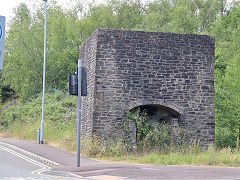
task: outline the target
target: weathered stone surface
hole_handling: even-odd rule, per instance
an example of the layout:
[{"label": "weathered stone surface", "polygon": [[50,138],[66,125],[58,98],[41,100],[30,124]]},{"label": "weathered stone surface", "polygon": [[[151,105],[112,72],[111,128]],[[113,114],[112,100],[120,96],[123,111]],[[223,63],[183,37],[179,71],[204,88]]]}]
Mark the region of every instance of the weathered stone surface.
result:
[{"label": "weathered stone surface", "polygon": [[215,132],[214,121],[215,114],[214,107],[214,56],[215,46],[213,37],[203,35],[187,34],[160,33],[156,32],[125,31],[106,29],[99,29],[90,36],[80,48],[80,57],[83,61],[83,65],[87,67],[88,71],[88,97],[83,97],[82,112],[82,135],[89,136],[95,134],[106,139],[119,137],[123,137],[122,123],[126,118],[126,112],[134,107],[146,105],[157,105],[165,109],[173,114],[174,126],[178,124],[188,130],[195,139],[199,139],[203,146],[214,142],[214,136]]}]

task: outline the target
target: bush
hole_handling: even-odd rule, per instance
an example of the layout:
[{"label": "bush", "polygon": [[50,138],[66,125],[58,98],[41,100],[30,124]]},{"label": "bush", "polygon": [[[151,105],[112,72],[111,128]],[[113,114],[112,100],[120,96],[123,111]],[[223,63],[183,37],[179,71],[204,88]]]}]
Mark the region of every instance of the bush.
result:
[{"label": "bush", "polygon": [[141,111],[140,108],[136,108],[129,111],[128,110],[127,117],[127,121],[125,122],[125,126],[126,142],[127,146],[131,147],[132,139],[130,130],[131,131],[129,127],[132,122],[135,124],[136,130],[136,141],[137,149],[140,151],[148,151],[146,152],[155,151],[161,151],[176,146],[182,146],[187,141],[189,142],[190,137],[188,133],[184,129],[180,128],[174,128],[169,124],[164,122],[157,124],[152,122],[150,115],[149,117],[146,110]]},{"label": "bush", "polygon": [[[73,151],[76,149],[75,127],[76,115],[76,97],[70,96],[65,92],[55,90],[45,94],[45,118],[44,139],[45,143],[47,143],[58,146],[63,147],[66,149]],[[18,105],[10,106],[0,112],[0,131],[6,131],[11,132],[13,137],[28,140],[32,140],[36,141],[37,129],[40,128],[40,124],[42,115],[42,94],[40,94],[35,98],[33,98],[24,103],[16,103]]]},{"label": "bush", "polygon": [[119,139],[106,142],[105,142],[101,139],[95,136],[91,137],[88,137],[90,138],[85,137],[81,139],[81,153],[87,156],[94,157],[108,157],[121,156],[127,153],[127,149],[123,141]]},{"label": "bush", "polygon": [[[234,148],[236,147],[237,139],[232,133],[231,135],[231,132],[226,129],[222,128],[216,128],[215,141],[217,147],[222,148],[229,147]],[[239,141],[238,144],[239,146]]]}]

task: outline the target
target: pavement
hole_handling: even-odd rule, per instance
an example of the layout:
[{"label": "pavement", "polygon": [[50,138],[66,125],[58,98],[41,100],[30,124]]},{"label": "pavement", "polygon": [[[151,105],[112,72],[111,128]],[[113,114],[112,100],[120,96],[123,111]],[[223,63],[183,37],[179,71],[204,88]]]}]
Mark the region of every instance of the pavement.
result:
[{"label": "pavement", "polygon": [[76,161],[77,159],[76,154],[64,151],[46,144],[38,144],[34,142],[27,141],[21,140],[4,138],[0,138],[0,145],[17,152],[22,154],[28,157],[47,165],[51,168],[51,171],[44,171],[49,174],[59,173],[64,175],[62,176],[71,175],[76,179],[106,180],[142,180],[149,179],[147,180],[168,179],[225,179],[229,179],[240,180],[240,168],[218,167],[189,166],[162,166],[140,165],[123,164],[119,163],[99,161],[83,157],[81,157],[81,167],[76,167],[77,162]]}]

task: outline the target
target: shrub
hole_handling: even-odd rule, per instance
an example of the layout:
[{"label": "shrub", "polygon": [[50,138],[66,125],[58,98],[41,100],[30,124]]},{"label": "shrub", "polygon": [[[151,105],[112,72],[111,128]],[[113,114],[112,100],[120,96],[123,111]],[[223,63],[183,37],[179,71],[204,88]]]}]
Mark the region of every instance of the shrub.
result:
[{"label": "shrub", "polygon": [[137,149],[141,151],[158,151],[165,150],[172,147],[177,146],[182,146],[187,141],[189,141],[190,137],[186,130],[183,129],[179,127],[180,128],[173,128],[170,124],[163,122],[157,124],[152,122],[151,117],[147,115],[147,110],[142,110],[141,112],[140,108],[136,108],[127,112],[127,120],[124,125],[125,129],[126,139],[126,143],[128,147],[134,146],[130,143],[132,143],[131,131],[129,127],[131,123],[134,123],[136,128],[136,141]]},{"label": "shrub", "polygon": [[[215,141],[217,147],[221,148],[228,147],[235,148],[236,146],[236,141],[237,139],[231,132],[224,128],[216,128]],[[239,141],[238,144],[239,146]]]},{"label": "shrub", "polygon": [[81,153],[87,156],[94,157],[110,157],[119,156],[123,155],[127,153],[127,149],[123,141],[119,139],[105,142],[105,141],[95,136],[91,137],[85,137],[81,138]]}]

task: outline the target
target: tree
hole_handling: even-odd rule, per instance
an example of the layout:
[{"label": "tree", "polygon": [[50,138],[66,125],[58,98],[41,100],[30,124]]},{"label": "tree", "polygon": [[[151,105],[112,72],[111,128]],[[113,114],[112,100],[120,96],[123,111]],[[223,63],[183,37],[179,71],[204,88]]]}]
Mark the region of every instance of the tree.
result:
[{"label": "tree", "polygon": [[[11,85],[11,86],[19,95],[22,100],[26,100],[37,93],[41,92],[42,87],[43,47],[43,24],[44,22],[43,9],[38,9],[36,14],[31,15],[29,10],[25,4],[22,4],[15,9],[15,18],[12,20],[6,41],[6,51],[4,73],[4,80]],[[78,29],[74,23],[78,21],[77,17],[73,15],[71,16],[69,12],[64,12],[60,7],[54,6],[50,6],[48,10],[49,18],[48,24],[47,51],[46,86],[48,90],[53,88],[60,89],[67,89],[68,73],[75,71],[75,68],[77,64],[78,54],[78,48],[81,42]]]},{"label": "tree", "polygon": [[[239,8],[232,10],[226,17],[219,19],[217,25],[221,26],[213,28],[217,33],[221,35],[218,39],[218,49],[216,55],[216,72],[215,70],[216,78],[216,113],[216,120],[217,134],[221,135],[224,131],[228,137],[227,142],[221,142],[220,144],[227,146],[231,145],[232,146],[236,146],[236,139],[240,139],[240,92],[239,88],[240,84],[240,74],[239,70],[240,64],[240,40],[240,21],[236,16],[239,12]],[[219,31],[220,27],[224,27],[224,29]],[[228,21],[233,18],[235,21]]]}]

